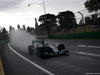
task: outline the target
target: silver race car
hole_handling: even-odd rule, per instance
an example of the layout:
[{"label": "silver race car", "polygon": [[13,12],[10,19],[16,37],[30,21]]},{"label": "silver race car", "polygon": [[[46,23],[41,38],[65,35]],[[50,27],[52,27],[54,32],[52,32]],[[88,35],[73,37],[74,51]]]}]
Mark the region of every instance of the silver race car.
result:
[{"label": "silver race car", "polygon": [[58,47],[55,47],[54,43],[53,45],[51,44],[46,43],[44,40],[34,40],[33,42],[32,40],[32,45],[29,45],[28,48],[29,54],[35,54],[40,57],[45,57],[58,55],[69,54],[69,50],[66,49],[64,45],[65,44],[59,44]]}]

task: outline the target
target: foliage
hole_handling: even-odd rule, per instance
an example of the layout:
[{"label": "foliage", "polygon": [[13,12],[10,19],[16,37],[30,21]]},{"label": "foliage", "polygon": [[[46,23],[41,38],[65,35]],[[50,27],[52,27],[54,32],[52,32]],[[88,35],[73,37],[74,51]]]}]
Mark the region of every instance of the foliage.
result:
[{"label": "foliage", "polygon": [[84,3],[85,7],[86,8],[87,8],[89,12],[97,11],[100,10],[100,0],[88,0]]},{"label": "foliage", "polygon": [[[27,30],[27,32],[32,33],[34,32],[34,28],[33,27],[29,27],[28,25]],[[24,30],[23,28],[22,30]]]},{"label": "foliage", "polygon": [[17,25],[18,29],[20,29],[20,25],[19,24]]},{"label": "foliage", "polygon": [[69,11],[59,12],[57,16],[58,17],[61,28],[65,30],[65,32],[67,28],[67,31],[73,28],[74,24],[76,25],[76,21],[75,16],[73,12],[68,10]]},{"label": "foliage", "polygon": [[28,25],[27,30],[29,32],[31,32],[31,29]]},{"label": "foliage", "polygon": [[48,14],[44,15],[41,15],[39,18],[39,20],[42,24],[51,23],[51,22],[56,23],[56,16],[53,14]]},{"label": "foliage", "polygon": [[4,28],[3,27],[0,37],[0,39],[4,39],[3,40],[8,38],[8,33],[6,29]]},{"label": "foliage", "polygon": [[23,24],[23,29],[26,30],[25,24],[24,26]]},{"label": "foliage", "polygon": [[46,15],[42,15],[39,17],[39,21],[44,25],[45,25],[47,32],[48,38],[49,36],[49,31],[48,24],[51,23],[56,23],[56,16],[53,14],[44,14]]},{"label": "foliage", "polygon": [[10,35],[11,31],[15,31],[15,28],[11,26],[9,28],[9,33]]},{"label": "foliage", "polygon": [[11,31],[13,27],[11,25],[9,28],[9,31]]}]

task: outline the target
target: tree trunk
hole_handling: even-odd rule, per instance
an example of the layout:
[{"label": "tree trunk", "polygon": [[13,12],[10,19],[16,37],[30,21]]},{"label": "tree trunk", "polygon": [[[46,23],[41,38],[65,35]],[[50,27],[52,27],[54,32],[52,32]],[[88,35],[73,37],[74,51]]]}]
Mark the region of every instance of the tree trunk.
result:
[{"label": "tree trunk", "polygon": [[49,29],[47,25],[47,23],[45,24],[47,32],[47,36],[49,39]]}]

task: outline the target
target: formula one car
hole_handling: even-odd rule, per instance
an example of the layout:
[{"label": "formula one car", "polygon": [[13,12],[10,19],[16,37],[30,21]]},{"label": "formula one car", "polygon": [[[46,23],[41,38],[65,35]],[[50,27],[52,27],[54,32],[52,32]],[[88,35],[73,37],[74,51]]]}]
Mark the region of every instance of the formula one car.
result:
[{"label": "formula one car", "polygon": [[29,54],[35,54],[40,57],[45,57],[52,56],[65,54],[69,54],[69,50],[66,50],[65,46],[63,45],[65,44],[59,44],[58,47],[55,47],[55,45],[49,44],[48,44],[43,40],[34,40],[33,42],[32,40],[32,45],[29,45],[28,48]]}]

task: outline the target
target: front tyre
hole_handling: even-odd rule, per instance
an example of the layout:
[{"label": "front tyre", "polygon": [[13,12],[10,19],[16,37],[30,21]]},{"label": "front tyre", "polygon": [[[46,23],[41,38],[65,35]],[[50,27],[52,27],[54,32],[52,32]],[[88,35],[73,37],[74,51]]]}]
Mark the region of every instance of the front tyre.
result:
[{"label": "front tyre", "polygon": [[43,57],[43,53],[41,49],[42,48],[36,48],[36,55],[39,57]]}]

